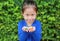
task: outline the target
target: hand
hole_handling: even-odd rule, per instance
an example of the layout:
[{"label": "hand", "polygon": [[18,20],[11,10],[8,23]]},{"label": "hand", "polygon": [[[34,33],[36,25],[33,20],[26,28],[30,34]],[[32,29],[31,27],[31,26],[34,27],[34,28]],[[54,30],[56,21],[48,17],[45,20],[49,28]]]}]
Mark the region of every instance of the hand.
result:
[{"label": "hand", "polygon": [[31,26],[30,28],[29,26],[29,32],[33,32],[37,29],[36,28]]},{"label": "hand", "polygon": [[28,32],[28,27],[25,27],[25,26],[21,29],[24,31]]}]

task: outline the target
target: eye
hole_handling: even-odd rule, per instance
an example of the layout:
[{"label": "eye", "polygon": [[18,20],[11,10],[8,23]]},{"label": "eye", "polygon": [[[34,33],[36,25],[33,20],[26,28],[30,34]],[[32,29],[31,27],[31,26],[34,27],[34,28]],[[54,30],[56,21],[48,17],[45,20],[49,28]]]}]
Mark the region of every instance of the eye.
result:
[{"label": "eye", "polygon": [[33,17],[35,14],[32,14]]},{"label": "eye", "polygon": [[26,16],[29,16],[29,14],[26,14]]}]

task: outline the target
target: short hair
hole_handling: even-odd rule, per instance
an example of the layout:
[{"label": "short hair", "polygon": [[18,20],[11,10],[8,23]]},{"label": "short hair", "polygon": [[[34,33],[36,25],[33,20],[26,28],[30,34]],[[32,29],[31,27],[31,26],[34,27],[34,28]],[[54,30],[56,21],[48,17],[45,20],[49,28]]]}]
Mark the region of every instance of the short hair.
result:
[{"label": "short hair", "polygon": [[36,2],[33,0],[24,0],[23,3],[22,7],[22,11],[23,13],[26,5],[28,5],[26,6],[30,5],[34,6],[37,13],[38,8]]}]

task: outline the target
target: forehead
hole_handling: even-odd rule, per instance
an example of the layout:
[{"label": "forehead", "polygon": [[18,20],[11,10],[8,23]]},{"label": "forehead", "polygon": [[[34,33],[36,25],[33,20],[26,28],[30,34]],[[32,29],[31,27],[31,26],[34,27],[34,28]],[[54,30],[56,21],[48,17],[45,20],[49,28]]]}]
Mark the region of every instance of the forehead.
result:
[{"label": "forehead", "polygon": [[26,8],[24,11],[24,13],[35,13],[37,12],[33,9],[35,8],[29,7],[31,8]]}]

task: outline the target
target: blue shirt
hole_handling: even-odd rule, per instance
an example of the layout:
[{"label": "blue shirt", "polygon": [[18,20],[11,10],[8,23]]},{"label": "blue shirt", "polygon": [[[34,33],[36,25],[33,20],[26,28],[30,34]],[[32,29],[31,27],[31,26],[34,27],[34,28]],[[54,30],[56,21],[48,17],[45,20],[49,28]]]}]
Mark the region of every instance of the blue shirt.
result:
[{"label": "blue shirt", "polygon": [[41,22],[37,20],[34,21],[32,25],[33,26],[37,27],[35,28],[37,29],[33,32],[26,32],[22,30],[22,27],[27,25],[26,21],[24,20],[22,20],[18,22],[18,40],[21,41],[40,41],[42,37],[42,32],[41,34],[42,31]]}]

